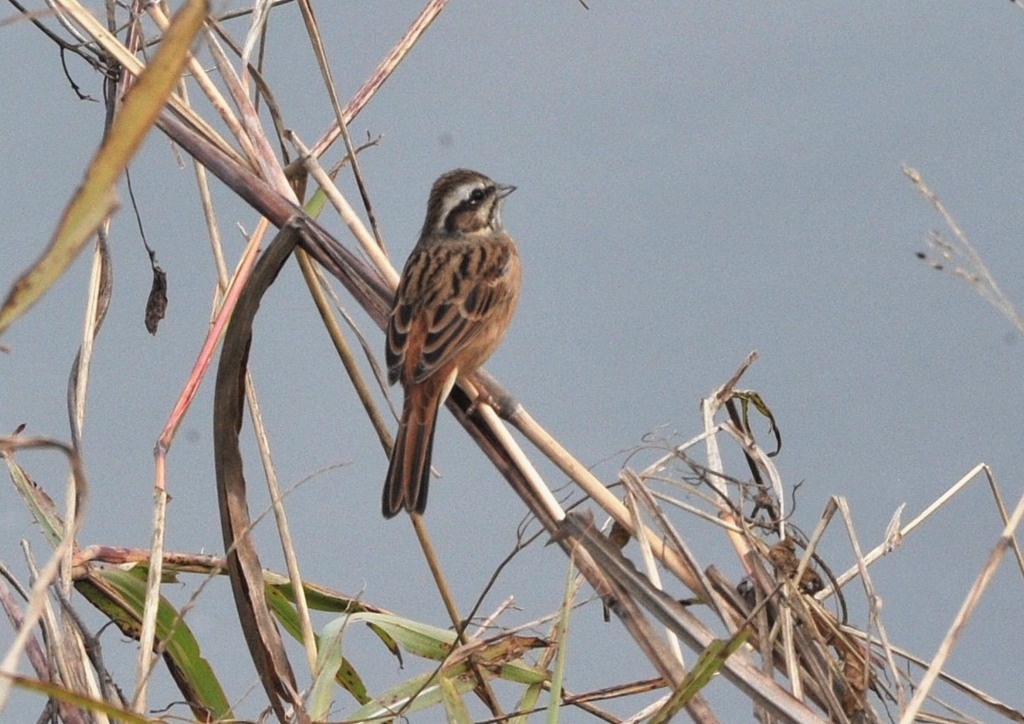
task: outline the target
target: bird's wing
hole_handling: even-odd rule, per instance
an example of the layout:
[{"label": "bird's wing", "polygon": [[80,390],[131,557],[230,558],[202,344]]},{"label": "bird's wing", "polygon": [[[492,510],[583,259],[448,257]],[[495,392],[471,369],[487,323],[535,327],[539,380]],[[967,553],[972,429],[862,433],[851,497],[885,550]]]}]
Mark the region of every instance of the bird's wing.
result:
[{"label": "bird's wing", "polygon": [[509,273],[515,251],[511,244],[467,243],[444,243],[423,247],[415,251],[406,266],[388,325],[386,356],[391,384],[401,378],[402,369],[413,365],[413,382],[421,382],[431,376],[484,330],[495,309],[516,293]]}]

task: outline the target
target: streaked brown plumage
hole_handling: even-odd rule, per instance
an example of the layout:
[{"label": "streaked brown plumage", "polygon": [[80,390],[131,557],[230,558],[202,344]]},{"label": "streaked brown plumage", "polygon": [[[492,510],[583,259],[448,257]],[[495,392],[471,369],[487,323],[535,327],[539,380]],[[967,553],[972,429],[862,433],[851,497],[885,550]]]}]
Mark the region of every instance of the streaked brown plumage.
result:
[{"label": "streaked brown plumage", "polygon": [[422,514],[426,505],[434,431],[439,409],[457,379],[471,375],[498,347],[512,319],[520,289],[520,263],[513,239],[501,228],[500,203],[515,187],[499,185],[476,171],[457,169],[440,176],[431,189],[426,218],[418,241],[403,270],[388,325],[386,355],[389,383],[401,382],[405,393],[403,409],[383,492],[382,512],[389,519],[403,509]]}]

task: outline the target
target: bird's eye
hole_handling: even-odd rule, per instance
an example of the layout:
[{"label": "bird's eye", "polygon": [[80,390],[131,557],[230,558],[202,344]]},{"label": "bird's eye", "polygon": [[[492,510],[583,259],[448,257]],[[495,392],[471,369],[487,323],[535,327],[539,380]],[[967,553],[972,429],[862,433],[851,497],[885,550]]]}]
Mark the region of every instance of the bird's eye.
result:
[{"label": "bird's eye", "polygon": [[473,204],[478,204],[482,202],[485,197],[485,193],[484,189],[480,188],[475,188],[471,193],[469,197],[469,201]]}]

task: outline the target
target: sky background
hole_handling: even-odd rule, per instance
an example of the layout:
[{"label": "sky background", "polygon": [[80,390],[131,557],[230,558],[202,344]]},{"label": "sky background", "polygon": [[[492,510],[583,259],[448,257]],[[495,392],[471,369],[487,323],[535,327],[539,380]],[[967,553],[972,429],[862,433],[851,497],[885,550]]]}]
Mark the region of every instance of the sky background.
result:
[{"label": "sky background", "polygon": [[[560,0],[540,3],[452,2],[351,127],[352,138],[381,137],[360,159],[381,231],[399,266],[416,241],[431,181],[447,169],[466,165],[519,188],[504,205],[503,220],[519,244],[524,266],[523,299],[505,342],[487,366],[569,450],[607,482],[646,436],[685,440],[701,431],[697,402],[731,376],[751,349],[761,355],[740,385],[760,392],[775,414],[785,445],[776,462],[788,489],[801,482],[793,522],[810,533],[830,495],[847,498],[862,547],[876,546],[898,505],[908,520],[979,462],[989,462],[1011,507],[1024,490],[1022,345],[1011,324],[964,283],[914,257],[942,222],[900,171],[915,167],[955,215],[1012,301],[1024,301],[1021,176],[1024,165],[1024,12],[1013,2],[651,3],[639,6]],[[348,384],[293,262],[264,299],[250,361],[283,485],[304,482],[287,500],[305,577],[404,615],[443,626],[447,620],[407,521],[380,519],[379,496],[387,463]],[[190,164],[156,131],[131,167],[132,181],[146,235],[170,281],[168,314],[154,338],[142,326],[150,265],[129,207],[113,224],[114,297],[95,352],[83,443],[92,494],[81,543],[145,547],[150,536],[154,443],[191,368],[206,329],[215,278]],[[75,98],[54,45],[26,22],[0,24],[0,286],[5,291],[43,249],[100,138],[104,107]],[[888,635],[900,646],[930,660],[1002,528],[986,486],[979,480],[872,570]],[[462,610],[469,610],[493,569],[511,550],[524,507],[449,416],[442,415],[435,444],[435,467],[426,520]],[[0,429],[68,439],[64,389],[80,335],[89,264],[86,253],[52,291],[0,340]],[[168,550],[221,553],[211,442],[212,376],[204,383],[168,456]],[[1012,705],[1021,707],[1021,574],[1005,561],[946,668]],[[348,100],[420,10],[417,3],[315,3],[341,100]],[[267,75],[289,127],[311,144],[331,122],[331,112],[294,5],[272,13]],[[617,623],[603,624],[599,605],[579,611],[569,643],[571,692],[655,675]],[[511,627],[557,609],[566,563],[558,548],[536,545],[509,565],[480,611],[514,594],[518,608],[500,620]],[[212,584],[189,621],[233,697],[256,684],[255,672],[237,661],[241,641],[226,579]],[[0,491],[0,559],[23,571],[19,539],[29,539],[41,560],[48,551],[10,487]],[[363,632],[353,632],[351,657],[374,691],[425,669],[409,657],[404,671]],[[220,228],[232,265],[258,217],[214,182]],[[682,514],[674,519],[701,562],[741,575],[719,533]],[[53,496],[62,496],[65,468],[54,453],[25,452],[17,458]],[[725,721],[750,718],[748,702],[720,681],[707,694]],[[135,648],[108,630],[102,638],[114,675],[129,683]],[[821,551],[838,573],[852,562],[845,533],[834,522]],[[100,78],[78,58],[68,57],[69,72],[84,91],[100,98]],[[254,446],[245,457],[254,510],[264,505]],[[281,566],[269,527],[259,534],[264,565]],[[853,626],[866,626],[862,591],[850,587]],[[177,698],[161,670],[152,704]],[[553,489],[566,481],[527,447]],[[14,706],[34,718],[40,700],[19,696]],[[382,360],[383,336],[367,323],[363,330]],[[653,699],[607,705],[624,716]],[[182,601],[196,585],[191,579],[166,593]],[[343,243],[353,244],[336,218],[325,221]],[[237,709],[254,716],[261,691]],[[340,185],[354,205],[358,197],[348,176]],[[655,455],[645,451],[629,464],[643,468]],[[339,694],[338,716],[352,704]]]}]

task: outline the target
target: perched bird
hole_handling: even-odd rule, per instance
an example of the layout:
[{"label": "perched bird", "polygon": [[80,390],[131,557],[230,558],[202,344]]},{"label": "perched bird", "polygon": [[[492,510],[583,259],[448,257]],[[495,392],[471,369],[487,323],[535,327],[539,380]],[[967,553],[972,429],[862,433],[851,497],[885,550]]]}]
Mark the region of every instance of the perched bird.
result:
[{"label": "perched bird", "polygon": [[403,270],[388,323],[386,351],[389,384],[400,381],[404,389],[403,408],[383,492],[382,511],[386,519],[404,509],[422,514],[426,506],[433,440],[438,411],[458,378],[470,376],[498,347],[512,319],[520,290],[521,266],[514,242],[501,226],[500,204],[516,187],[500,185],[478,172],[459,168],[442,175],[432,185],[421,235]]}]

